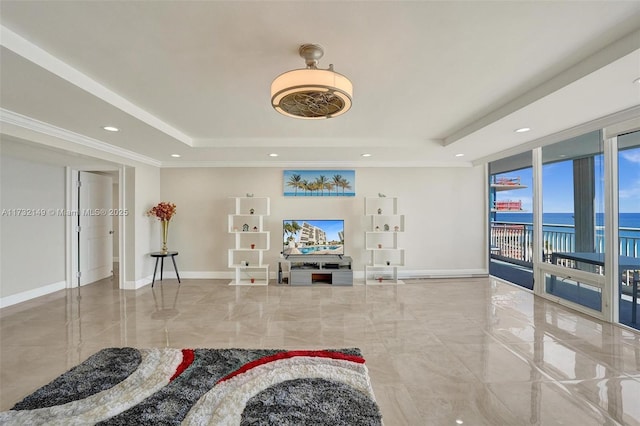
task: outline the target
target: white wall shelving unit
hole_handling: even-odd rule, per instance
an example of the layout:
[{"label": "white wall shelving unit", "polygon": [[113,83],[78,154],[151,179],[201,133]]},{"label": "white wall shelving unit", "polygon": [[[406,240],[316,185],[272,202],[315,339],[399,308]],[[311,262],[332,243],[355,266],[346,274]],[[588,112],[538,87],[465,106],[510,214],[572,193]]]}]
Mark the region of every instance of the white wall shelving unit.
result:
[{"label": "white wall shelving unit", "polygon": [[269,265],[263,263],[264,252],[270,248],[270,232],[264,229],[264,218],[270,215],[270,199],[266,197],[231,197],[234,201],[234,213],[228,215],[228,232],[234,235],[234,247],[228,250],[228,267],[235,269],[235,278],[229,285],[269,285]]},{"label": "white wall shelving unit", "polygon": [[364,209],[365,215],[369,220],[368,229],[365,233],[365,247],[369,255],[369,260],[364,266],[365,284],[404,284],[398,277],[398,268],[405,265],[405,256],[404,249],[398,247],[398,237],[405,229],[405,215],[398,214],[398,197],[365,197],[365,205]]}]

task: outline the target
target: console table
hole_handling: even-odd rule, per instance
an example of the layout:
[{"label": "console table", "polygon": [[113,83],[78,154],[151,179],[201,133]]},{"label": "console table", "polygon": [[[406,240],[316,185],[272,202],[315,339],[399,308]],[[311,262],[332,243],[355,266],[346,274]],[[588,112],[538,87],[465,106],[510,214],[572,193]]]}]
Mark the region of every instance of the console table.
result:
[{"label": "console table", "polygon": [[289,265],[289,284],[293,286],[300,286],[311,285],[315,283],[324,283],[339,286],[353,286],[353,281],[352,258],[347,256],[333,256],[329,255],[315,256],[308,256],[290,256],[286,261]]},{"label": "console table", "polygon": [[181,283],[179,275],[176,264],[175,257],[179,253],[176,251],[170,251],[165,253],[163,252],[154,252],[150,253],[151,257],[156,259],[153,276],[152,283],[152,288],[154,285],[158,264],[158,260],[162,261],[161,262],[160,280],[162,281],[163,277],[163,272],[164,258],[171,257],[176,275],[179,283]]}]

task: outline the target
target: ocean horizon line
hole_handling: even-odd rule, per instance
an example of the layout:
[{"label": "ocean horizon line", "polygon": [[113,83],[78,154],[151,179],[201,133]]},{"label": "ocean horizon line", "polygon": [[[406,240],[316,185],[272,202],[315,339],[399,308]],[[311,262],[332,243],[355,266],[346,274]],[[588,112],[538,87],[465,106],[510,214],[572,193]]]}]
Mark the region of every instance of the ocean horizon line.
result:
[{"label": "ocean horizon line", "polygon": [[[533,223],[533,213],[529,212],[496,212],[492,219],[495,222],[518,222]],[[575,226],[575,213],[561,213],[545,212],[543,215],[543,225],[566,225]],[[619,213],[619,228],[625,228],[640,229],[640,213]],[[597,221],[596,225],[601,226],[605,225],[600,221],[603,217],[603,213],[596,213]]]}]

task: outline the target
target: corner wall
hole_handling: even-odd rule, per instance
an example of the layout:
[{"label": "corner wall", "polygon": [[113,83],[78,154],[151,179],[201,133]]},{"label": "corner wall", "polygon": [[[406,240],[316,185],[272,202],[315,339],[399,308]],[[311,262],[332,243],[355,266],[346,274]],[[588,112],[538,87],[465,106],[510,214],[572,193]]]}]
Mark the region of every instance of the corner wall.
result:
[{"label": "corner wall", "polygon": [[156,251],[154,242],[160,240],[160,235],[153,233],[155,223],[154,219],[146,216],[146,212],[160,201],[160,169],[152,166],[140,166],[135,168],[135,187],[134,198],[135,207],[132,213],[134,215],[135,243],[134,261],[135,265],[134,280],[136,285],[132,287],[130,282],[126,282],[126,288],[137,288],[151,283],[151,276],[153,272],[153,260],[149,255],[150,252]]}]

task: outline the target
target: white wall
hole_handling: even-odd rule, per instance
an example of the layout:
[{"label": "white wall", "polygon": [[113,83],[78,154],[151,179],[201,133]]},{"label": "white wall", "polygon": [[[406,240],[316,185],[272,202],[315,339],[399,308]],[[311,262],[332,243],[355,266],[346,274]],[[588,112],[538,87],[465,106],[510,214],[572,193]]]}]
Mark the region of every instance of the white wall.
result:
[{"label": "white wall", "polygon": [[[2,214],[0,218],[0,238],[1,244],[0,269],[0,297],[3,301],[3,305],[11,304],[11,296],[22,294],[26,297],[35,297],[65,287],[65,219],[63,215],[52,214],[50,210],[65,209],[65,171],[64,167],[31,162],[2,155],[0,159],[0,210]],[[25,216],[29,212],[33,213],[38,210],[37,215]]]},{"label": "white wall", "polygon": [[[125,288],[138,288],[149,283],[154,263],[147,253],[160,249],[160,224],[144,213],[160,201],[173,201],[179,208],[169,230],[169,248],[180,251],[177,264],[185,277],[231,277],[232,272],[227,265],[227,250],[234,243],[227,229],[227,217],[232,211],[231,196],[241,196],[248,192],[271,198],[271,215],[265,223],[271,233],[271,249],[264,260],[273,265],[272,273],[280,259],[282,219],[345,218],[346,254],[353,257],[356,272],[361,271],[367,258],[364,248],[364,233],[367,223],[363,214],[364,196],[376,196],[379,192],[399,197],[399,209],[406,217],[406,232],[400,236],[400,245],[406,249],[405,276],[432,276],[486,273],[485,196],[486,186],[483,168],[356,168],[356,197],[284,197],[282,168],[205,168],[161,169],[151,166],[125,167],[123,187],[129,215],[124,221],[126,234],[122,256],[127,256]],[[65,225],[63,216],[17,217],[3,215],[0,222],[0,301],[7,306],[15,297],[24,300],[64,288],[65,272]],[[1,156],[0,208],[65,208],[65,167]],[[165,270],[171,275],[172,267]]]},{"label": "white wall", "polygon": [[[116,163],[104,161],[103,157],[118,158],[92,149],[92,157],[69,154],[46,145],[33,144],[18,140],[5,139],[4,134],[0,142],[1,151],[0,209],[27,208],[64,209],[65,205],[66,180],[65,165],[82,170],[113,170],[120,166],[124,169],[122,186],[125,193],[124,204],[119,206],[128,210],[129,214],[123,221],[125,236],[121,250],[117,252],[125,279],[123,280],[125,288],[137,288],[149,283],[154,267],[148,253],[157,250],[152,231],[153,221],[144,214],[148,208],[159,201],[160,168],[125,160]],[[13,218],[7,214],[0,217],[0,306],[7,306],[65,288],[66,249],[65,244],[65,217],[61,215],[31,218]],[[127,256],[124,264],[121,256]]]},{"label": "white wall", "polygon": [[[399,213],[405,214],[405,233],[400,236],[400,246],[406,249],[406,266],[403,270],[405,276],[436,276],[486,273],[487,246],[485,229],[486,203],[485,197],[486,185],[483,167],[469,168],[357,168],[355,183],[356,197],[283,197],[283,170],[275,168],[161,168],[161,200],[177,203],[177,214],[170,224],[168,243],[169,249],[179,251],[178,265],[185,277],[231,277],[227,262],[227,250],[233,245],[233,237],[227,231],[228,214],[232,212],[232,203],[229,197],[242,196],[248,192],[271,198],[271,215],[266,222],[266,228],[271,231],[271,248],[265,257],[265,262],[271,264],[274,271],[281,249],[282,219],[345,218],[345,254],[353,257],[355,270],[362,270],[367,257],[364,248],[364,233],[367,223],[364,216],[364,196],[377,196],[378,192],[399,197]],[[160,230],[159,224],[154,230],[159,242]]]},{"label": "white wall", "polygon": [[124,277],[124,288],[136,288],[135,270],[136,256],[136,245],[135,228],[136,224],[135,203],[135,168],[127,166],[123,169],[122,178],[119,183],[124,191],[124,205],[129,214],[124,217],[123,226],[124,226],[123,239],[120,244],[122,250],[119,252],[121,272],[119,276]]},{"label": "white wall", "polygon": [[[112,219],[113,241],[113,248],[112,253],[114,262],[118,262],[119,250],[119,217],[115,214]],[[120,205],[119,200],[119,184],[114,182],[112,192],[112,209],[119,209]]]},{"label": "white wall", "polygon": [[149,253],[160,249],[160,232],[154,233],[154,225],[157,225],[153,218],[146,216],[146,212],[160,201],[160,169],[152,166],[140,166],[135,168],[135,206],[130,213],[134,217],[135,237],[134,245],[135,249],[134,259],[135,265],[134,280],[135,284],[131,283],[126,283],[126,288],[137,288],[151,282],[150,277],[153,272],[153,259],[149,257]]}]

